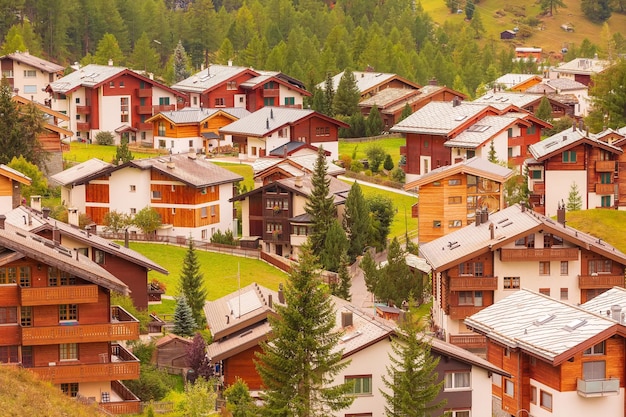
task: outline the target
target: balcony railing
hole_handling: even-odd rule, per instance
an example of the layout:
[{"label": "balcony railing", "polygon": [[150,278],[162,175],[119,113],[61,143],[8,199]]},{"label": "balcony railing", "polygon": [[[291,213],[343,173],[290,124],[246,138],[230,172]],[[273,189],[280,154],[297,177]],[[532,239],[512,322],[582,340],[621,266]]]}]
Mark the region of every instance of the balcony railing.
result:
[{"label": "balcony railing", "polygon": [[596,194],[603,195],[610,195],[615,193],[615,190],[616,184],[611,183],[609,184],[595,184],[595,190]]},{"label": "balcony railing", "polygon": [[20,288],[21,306],[52,305],[75,303],[73,304],[87,303],[96,303],[98,300],[98,285],[76,285],[74,286],[42,287],[34,288]]},{"label": "balcony railing", "polygon": [[137,96],[141,98],[142,97],[152,97],[153,93],[151,88],[140,88],[136,90],[137,92]]},{"label": "balcony railing", "polygon": [[508,146],[522,146],[524,143],[526,139],[524,136],[519,136],[515,137],[512,137],[508,138]]},{"label": "balcony railing", "polygon": [[143,114],[152,115],[152,106],[148,105],[144,105],[146,106],[136,106],[137,108],[137,113],[139,114]]},{"label": "balcony railing", "polygon": [[450,291],[476,290],[497,290],[497,277],[468,277],[466,276],[458,277],[452,276],[454,277],[450,277]]},{"label": "balcony railing", "polygon": [[148,123],[136,122],[135,125],[136,128],[141,131],[150,131],[153,129],[153,125],[152,123]]},{"label": "balcony railing", "polygon": [[77,122],[76,127],[77,125],[77,131],[83,132],[87,132],[88,131],[91,129],[90,123],[88,122]]},{"label": "balcony railing", "polygon": [[168,111],[172,111],[176,110],[176,106],[172,104],[173,105],[153,105],[152,108],[153,114],[156,114],[160,112]]},{"label": "balcony railing", "polygon": [[486,338],[485,336],[473,333],[468,334],[449,335],[450,343],[456,346],[466,349],[481,349],[487,347]]},{"label": "balcony railing", "polygon": [[501,262],[514,261],[542,261],[559,260],[563,261],[570,260],[578,260],[578,248],[546,248],[538,249],[526,248],[524,249],[501,249],[500,258]]},{"label": "balcony railing", "polygon": [[595,166],[596,164],[595,168],[596,172],[615,172],[616,170],[616,161],[596,161]]},{"label": "balcony railing", "polygon": [[79,114],[83,115],[90,114],[91,110],[91,107],[89,106],[76,106],[76,113]]},{"label": "balcony railing", "polygon": [[72,361],[52,363],[45,367],[34,367],[29,369],[44,379],[56,384],[74,382],[90,382],[139,379],[139,360],[124,348],[118,345],[113,345],[112,350],[116,348],[118,353],[122,350],[125,351],[124,355],[117,356],[112,352],[110,362],[108,354],[105,354],[106,358],[103,358],[102,363],[90,364],[79,363],[81,361]]},{"label": "balcony railing", "polygon": [[464,319],[480,311],[487,306],[450,306],[449,310],[450,312],[449,316],[453,319],[458,320]]},{"label": "balcony railing", "polygon": [[531,190],[533,194],[545,194],[545,183],[543,182],[534,182],[532,185],[532,190]]},{"label": "balcony railing", "polygon": [[274,88],[272,89],[263,89],[263,93],[262,93],[264,98],[273,97],[279,97],[279,90],[278,88]]},{"label": "balcony railing", "polygon": [[579,289],[607,289],[611,288],[615,286],[625,288],[625,279],[623,275],[615,275],[600,274],[596,275],[579,275]]},{"label": "balcony railing", "polygon": [[22,345],[45,345],[49,344],[99,342],[105,342],[121,340],[136,340],[139,336],[139,321],[122,308],[118,306],[111,307],[111,323],[81,325],[78,321],[63,322],[56,326],[34,327],[22,327]]},{"label": "balcony railing", "polygon": [[610,378],[608,379],[585,380],[581,379],[577,379],[577,391],[579,396],[586,397],[596,397],[603,396],[618,395],[620,391],[620,382],[619,378]]},{"label": "balcony railing", "polygon": [[9,324],[0,326],[0,340],[2,345],[19,345],[21,337],[21,329],[18,324],[8,325]]},{"label": "balcony railing", "polygon": [[119,381],[111,381],[111,389],[118,397],[124,399],[121,401],[117,401],[101,403],[99,404],[100,408],[105,410],[110,413],[115,414],[137,414],[141,412],[141,400],[136,396],[124,385]]}]

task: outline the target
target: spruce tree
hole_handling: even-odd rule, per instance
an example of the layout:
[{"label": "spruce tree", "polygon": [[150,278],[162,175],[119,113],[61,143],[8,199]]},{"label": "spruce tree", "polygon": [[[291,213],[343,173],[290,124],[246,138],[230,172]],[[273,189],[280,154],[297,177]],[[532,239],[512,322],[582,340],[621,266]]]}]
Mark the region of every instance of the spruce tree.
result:
[{"label": "spruce tree", "polygon": [[341,78],[333,99],[333,110],[335,115],[351,116],[359,111],[358,104],[360,100],[361,94],[356,82],[353,72],[350,70],[346,70]]},{"label": "spruce tree", "polygon": [[580,195],[578,187],[576,183],[572,182],[568,196],[567,206],[566,204],[567,211],[576,211],[582,209],[582,198]]},{"label": "spruce tree", "polygon": [[383,164],[383,168],[387,171],[389,171],[393,170],[394,166],[394,164],[390,154],[386,154]]},{"label": "spruce tree", "polygon": [[193,335],[197,326],[193,316],[192,311],[185,297],[183,295],[177,299],[174,315],[174,327],[172,332],[177,335],[183,337],[189,337]]},{"label": "spruce tree", "polygon": [[352,300],[351,299],[351,277],[349,271],[349,260],[346,250],[341,254],[338,275],[338,281],[332,289],[332,293],[336,296],[348,301]]},{"label": "spruce tree", "polygon": [[113,160],[114,165],[122,164],[130,161],[134,159],[134,157],[128,146],[128,139],[122,139],[120,146],[117,146],[115,156]]},{"label": "spruce tree", "polygon": [[411,115],[412,114],[412,110],[408,103],[406,103],[399,118],[399,121],[401,121],[405,119]]},{"label": "spruce tree", "polygon": [[375,136],[380,135],[383,131],[385,126],[381,115],[376,104],[371,109],[366,121],[367,135],[370,136]]},{"label": "spruce tree", "polygon": [[332,76],[330,72],[328,72],[325,82],[325,86],[323,100],[322,110],[321,112],[326,115],[331,117],[334,116],[333,109],[333,103],[335,92],[334,94],[334,89]]},{"label": "spruce tree", "polygon": [[348,249],[348,239],[344,230],[338,220],[335,219],[330,225],[325,237],[323,250],[320,254],[320,263],[323,268],[328,271],[338,272],[340,263],[340,258],[342,253]]},{"label": "spruce tree", "polygon": [[539,105],[535,113],[535,116],[540,119],[547,122],[551,122],[552,118],[552,108],[549,101],[547,97],[543,96],[541,100]]},{"label": "spruce tree", "polygon": [[329,196],[330,184],[330,180],[327,176],[327,168],[326,159],[323,148],[320,146],[318,150],[318,155],[315,163],[311,181],[312,183],[312,189],[311,194],[305,206],[305,210],[312,218],[311,232],[309,235],[309,239],[313,253],[318,257],[324,247],[324,243],[328,229],[336,217],[336,210],[333,195]]},{"label": "spruce tree", "polygon": [[193,240],[189,238],[188,243],[188,248],[183,263],[180,278],[180,294],[185,297],[191,309],[195,321],[200,327],[205,323],[205,318],[203,309],[206,301],[206,289],[204,288],[203,275],[200,271],[200,267]]},{"label": "spruce tree", "polygon": [[180,39],[174,51],[174,58],[173,62],[174,68],[174,81],[177,82],[184,80],[190,76],[190,72],[188,68],[188,57],[184,47]]},{"label": "spruce tree", "polygon": [[392,340],[392,352],[389,357],[391,363],[387,368],[387,376],[383,376],[383,382],[388,391],[380,390],[387,403],[385,409],[387,417],[420,417],[434,415],[445,405],[445,401],[434,402],[442,389],[443,381],[437,382],[438,376],[436,369],[439,359],[431,355],[430,345],[418,321],[409,311],[400,325],[400,330],[397,337]]},{"label": "spruce tree", "polygon": [[345,204],[345,208],[343,220],[343,225],[349,240],[348,256],[350,261],[354,262],[357,256],[361,255],[368,241],[370,229],[370,222],[369,209],[359,184],[354,182],[347,197]]},{"label": "spruce tree", "polygon": [[265,415],[297,417],[325,417],[349,406],[353,400],[350,384],[331,385],[335,377],[349,364],[342,360],[342,353],[337,347],[341,333],[335,330],[335,313],[331,298],[320,281],[316,259],[308,245],[303,245],[299,264],[292,269],[285,290],[286,305],[275,304],[277,316],[269,316],[272,332],[271,338],[261,344],[261,352],[257,353],[256,368],[261,377],[264,388],[263,395]]},{"label": "spruce tree", "polygon": [[494,163],[498,163],[497,153],[496,152],[495,147],[494,140],[491,140],[490,145],[490,147],[488,153],[488,161]]}]

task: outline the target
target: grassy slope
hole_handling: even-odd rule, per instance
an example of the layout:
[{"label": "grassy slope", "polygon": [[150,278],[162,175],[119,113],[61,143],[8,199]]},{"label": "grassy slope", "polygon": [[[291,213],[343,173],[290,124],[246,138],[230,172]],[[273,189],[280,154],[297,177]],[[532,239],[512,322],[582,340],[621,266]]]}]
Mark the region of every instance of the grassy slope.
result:
[{"label": "grassy slope", "polygon": [[404,146],[406,141],[404,137],[399,138],[393,137],[374,140],[376,141],[358,142],[350,142],[339,140],[339,155],[347,154],[351,158],[356,148],[356,160],[367,159],[366,150],[374,143],[382,147],[388,155],[389,153],[396,167],[400,158],[400,146]]},{"label": "grassy slope", "polygon": [[590,234],[603,240],[614,246],[621,251],[626,253],[626,235],[621,232],[624,228],[623,224],[626,224],[626,211],[604,210],[595,209],[591,210],[568,212],[566,215],[567,225]]},{"label": "grassy slope", "polygon": [[[70,143],[70,152],[64,152],[63,156],[64,160],[73,163],[80,163],[93,158],[97,158],[106,162],[110,162],[113,158],[116,152],[116,146],[112,145],[109,146],[93,144],[81,143],[74,141]],[[153,152],[141,152],[131,149],[131,151],[135,159],[147,158],[156,156],[157,154]]]},{"label": "grassy slope", "polygon": [[76,402],[65,395],[57,388],[48,383],[39,380],[30,372],[22,369],[7,367],[0,367],[0,404],[0,414],[5,417],[41,416],[52,417],[63,417],[67,416],[80,417],[89,417],[101,415],[93,408]]}]

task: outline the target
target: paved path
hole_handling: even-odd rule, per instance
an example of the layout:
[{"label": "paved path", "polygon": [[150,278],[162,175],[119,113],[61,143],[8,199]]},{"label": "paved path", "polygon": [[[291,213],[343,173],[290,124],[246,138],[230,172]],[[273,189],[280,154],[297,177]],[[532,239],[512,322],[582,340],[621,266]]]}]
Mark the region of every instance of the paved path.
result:
[{"label": "paved path", "polygon": [[[352,274],[351,299],[352,304],[363,309],[374,308],[374,295],[368,291],[365,282],[364,273],[360,267],[356,266]],[[374,259],[378,264],[387,259],[387,252],[383,250],[383,252],[375,254]]]},{"label": "paved path", "polygon": [[337,178],[344,181],[352,182],[359,181],[359,183],[367,186],[399,194],[413,197],[417,198],[418,196],[417,194],[405,191],[403,189],[399,189],[378,184],[372,182],[364,181],[360,181],[354,178],[341,175]]}]

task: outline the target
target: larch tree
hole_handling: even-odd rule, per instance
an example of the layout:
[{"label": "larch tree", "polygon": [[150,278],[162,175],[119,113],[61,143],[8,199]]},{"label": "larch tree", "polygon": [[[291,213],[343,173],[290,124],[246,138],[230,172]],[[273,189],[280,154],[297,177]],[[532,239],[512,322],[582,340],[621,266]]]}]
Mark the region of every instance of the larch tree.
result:
[{"label": "larch tree", "polygon": [[333,196],[329,195],[330,187],[330,180],[327,174],[327,166],[325,153],[321,145],[318,150],[318,155],[314,167],[314,171],[311,178],[312,186],[311,194],[307,201],[305,208],[306,213],[312,217],[311,233],[309,235],[309,239],[313,253],[319,256],[323,249],[327,231],[336,217],[336,210]]},{"label": "larch tree", "polygon": [[567,5],[562,1],[564,0],[540,0],[540,6],[543,12],[545,13],[549,13],[550,16],[553,16],[553,13],[557,11],[558,8],[567,8]]},{"label": "larch tree", "polygon": [[285,305],[275,304],[277,316],[269,316],[273,336],[261,345],[261,352],[257,353],[255,364],[263,385],[264,415],[287,417],[325,417],[349,406],[354,399],[351,393],[352,386],[348,383],[332,385],[335,377],[350,363],[342,360],[342,351],[338,348],[341,332],[335,329],[335,315],[334,306],[325,286],[320,284],[319,269],[316,259],[308,245],[303,245],[298,264],[292,269],[285,288]]},{"label": "larch tree", "polygon": [[134,157],[128,146],[128,139],[122,139],[120,145],[116,147],[116,153],[112,162],[114,166],[115,165],[123,164],[130,161],[134,159]]},{"label": "larch tree", "polygon": [[401,121],[405,119],[411,115],[412,114],[412,110],[408,103],[406,103],[399,118],[399,121]]},{"label": "larch tree", "polygon": [[423,331],[422,327],[409,311],[402,322],[397,337],[392,340],[392,351],[389,355],[390,365],[387,366],[387,375],[383,377],[383,383],[386,389],[381,392],[386,401],[385,411],[388,417],[420,417],[429,416],[434,414],[439,415],[438,411],[445,405],[445,400],[437,402],[436,400],[443,387],[443,380],[438,382],[436,367],[439,361],[435,356],[431,355],[430,344]]},{"label": "larch tree", "polygon": [[367,136],[373,136],[380,135],[383,131],[385,127],[382,117],[378,108],[375,104],[371,109],[366,121]]},{"label": "larch tree", "polygon": [[359,110],[358,104],[361,96],[353,72],[347,68],[340,80],[335,94],[333,100],[333,110],[335,115],[351,116]]},{"label": "larch tree", "polygon": [[118,43],[118,41],[114,35],[107,32],[99,42],[94,56],[94,64],[106,65],[110,62],[117,66],[123,65],[124,63],[125,56]]},{"label": "larch tree", "polygon": [[190,237],[188,240],[188,248],[183,262],[179,284],[180,295],[185,297],[192,311],[193,316],[196,323],[201,326],[205,323],[204,308],[207,293],[205,288],[203,275],[200,271],[200,266],[193,241]]},{"label": "larch tree", "polygon": [[494,140],[491,140],[490,145],[490,147],[488,153],[488,161],[494,163],[498,163],[497,153],[496,152],[495,147]]},{"label": "larch tree", "polygon": [[339,268],[338,273],[338,279],[336,283],[331,286],[331,290],[334,295],[348,301],[351,301],[351,286],[352,278],[349,271],[349,259],[346,251],[341,253]]},{"label": "larch tree", "polygon": [[238,377],[237,376],[235,382],[225,389],[224,394],[226,401],[226,408],[232,415],[232,417],[254,417],[258,416],[258,408],[254,400],[250,394],[249,389],[245,381]]},{"label": "larch tree", "polygon": [[360,185],[356,182],[354,182],[346,199],[343,221],[343,226],[348,237],[349,246],[347,253],[350,261],[354,262],[359,255],[361,255],[368,241],[370,228],[370,218],[368,205],[362,192]]}]

